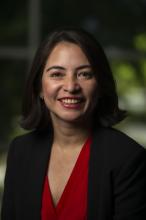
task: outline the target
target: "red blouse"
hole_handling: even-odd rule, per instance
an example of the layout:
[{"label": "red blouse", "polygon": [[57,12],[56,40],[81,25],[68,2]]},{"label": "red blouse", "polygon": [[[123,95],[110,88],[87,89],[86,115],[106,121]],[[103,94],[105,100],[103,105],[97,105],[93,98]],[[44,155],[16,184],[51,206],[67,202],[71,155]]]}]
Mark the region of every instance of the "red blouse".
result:
[{"label": "red blouse", "polygon": [[53,203],[53,202],[49,185],[48,179],[46,176],[45,181],[44,188],[42,198],[41,220],[86,220],[87,218],[87,196],[88,174],[88,166],[89,156],[90,150],[91,138],[88,138],[83,147],[79,155],[75,165],[67,183],[59,201],[56,207]]}]

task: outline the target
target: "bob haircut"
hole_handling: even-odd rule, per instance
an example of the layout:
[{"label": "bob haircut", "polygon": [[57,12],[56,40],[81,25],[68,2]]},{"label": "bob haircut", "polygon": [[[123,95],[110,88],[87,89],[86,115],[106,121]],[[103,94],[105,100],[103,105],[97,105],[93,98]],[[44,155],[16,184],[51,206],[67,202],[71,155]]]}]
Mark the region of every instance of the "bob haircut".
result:
[{"label": "bob haircut", "polygon": [[26,82],[26,87],[24,95],[22,114],[21,125],[23,128],[29,130],[34,129],[41,130],[51,126],[51,123],[49,111],[40,97],[42,78],[43,71],[47,60],[51,52],[56,45],[61,42],[68,42],[73,43],[79,46],[82,50],[86,56],[90,63],[96,77],[98,86],[98,91],[95,95],[97,98],[97,104],[93,116],[94,122],[93,127],[101,125],[107,127],[114,125],[125,118],[125,111],[119,109],[118,104],[118,98],[116,90],[116,86],[114,80],[108,61],[104,52],[102,48],[96,39],[92,35],[85,31],[81,29],[77,28],[70,28],[59,28],[52,31],[38,49],[34,58],[31,69]]}]

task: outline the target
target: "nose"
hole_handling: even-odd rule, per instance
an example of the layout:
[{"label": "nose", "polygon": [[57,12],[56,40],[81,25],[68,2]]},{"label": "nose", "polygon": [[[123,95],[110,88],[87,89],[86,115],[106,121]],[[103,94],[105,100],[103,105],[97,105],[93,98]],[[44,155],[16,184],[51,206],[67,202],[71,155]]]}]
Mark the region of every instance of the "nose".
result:
[{"label": "nose", "polygon": [[81,89],[80,85],[77,79],[78,78],[73,77],[75,76],[69,76],[71,77],[67,77],[64,83],[64,87],[63,88],[65,92],[74,93],[78,93]]}]

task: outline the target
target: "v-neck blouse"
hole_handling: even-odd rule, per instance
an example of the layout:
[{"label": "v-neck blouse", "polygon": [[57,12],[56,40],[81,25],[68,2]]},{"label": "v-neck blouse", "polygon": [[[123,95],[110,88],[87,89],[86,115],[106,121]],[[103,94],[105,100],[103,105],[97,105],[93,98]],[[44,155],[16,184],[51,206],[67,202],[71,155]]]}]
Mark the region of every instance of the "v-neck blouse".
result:
[{"label": "v-neck blouse", "polygon": [[90,150],[91,141],[91,137],[86,140],[86,141],[78,157],[74,167],[70,176],[63,192],[56,206],[54,204],[52,198],[51,191],[49,185],[48,177],[46,176],[44,184],[44,187],[42,197],[42,199],[41,220],[86,220],[87,218],[87,199],[88,177],[88,166]]}]

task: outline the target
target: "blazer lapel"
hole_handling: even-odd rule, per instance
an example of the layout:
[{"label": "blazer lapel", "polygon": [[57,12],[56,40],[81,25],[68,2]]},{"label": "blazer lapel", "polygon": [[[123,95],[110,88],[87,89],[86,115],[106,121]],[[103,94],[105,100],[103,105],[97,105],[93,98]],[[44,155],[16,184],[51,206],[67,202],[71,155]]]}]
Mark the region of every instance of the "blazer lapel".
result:
[{"label": "blazer lapel", "polygon": [[102,167],[104,154],[103,149],[104,149],[102,145],[103,138],[102,135],[102,129],[100,130],[99,128],[93,135],[93,141],[91,145],[90,158],[89,163],[89,167],[88,186],[88,195],[87,212],[88,220],[97,220],[99,215],[100,203],[99,205],[100,197],[100,178],[103,172],[103,168]]},{"label": "blazer lapel", "polygon": [[31,163],[29,166],[29,177],[26,181],[26,184],[28,184],[29,192],[29,194],[27,194],[27,200],[29,204],[28,207],[29,211],[27,210],[30,213],[31,219],[40,220],[41,218],[41,211],[42,193],[44,184],[44,180],[47,173],[48,164],[49,160],[50,152],[51,150],[52,138],[47,135],[49,134],[44,134],[42,135],[36,134],[36,138],[33,139],[35,140],[32,144],[31,142],[32,154]]}]

